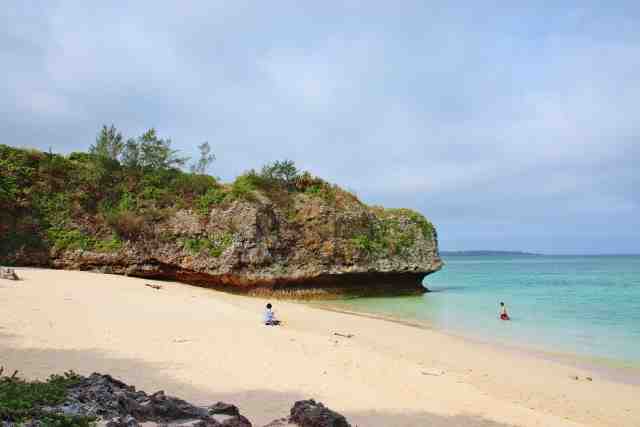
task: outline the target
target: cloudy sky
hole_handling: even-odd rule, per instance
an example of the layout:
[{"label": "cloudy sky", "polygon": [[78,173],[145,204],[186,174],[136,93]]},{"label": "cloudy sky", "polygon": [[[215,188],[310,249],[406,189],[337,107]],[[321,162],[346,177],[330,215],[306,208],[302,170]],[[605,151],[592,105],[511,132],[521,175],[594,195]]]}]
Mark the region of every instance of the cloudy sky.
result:
[{"label": "cloudy sky", "polygon": [[640,3],[617,1],[512,2],[388,1],[218,1],[162,2],[144,2],[29,1],[8,1],[0,11],[0,143],[65,152],[87,149],[102,123],[114,124],[130,137],[154,127],[186,154],[195,156],[197,144],[209,140],[218,158],[211,172],[225,180],[270,161],[289,157],[301,167],[356,192],[366,203],[418,209],[438,227],[442,250],[509,249],[561,253],[640,253],[640,45]]}]

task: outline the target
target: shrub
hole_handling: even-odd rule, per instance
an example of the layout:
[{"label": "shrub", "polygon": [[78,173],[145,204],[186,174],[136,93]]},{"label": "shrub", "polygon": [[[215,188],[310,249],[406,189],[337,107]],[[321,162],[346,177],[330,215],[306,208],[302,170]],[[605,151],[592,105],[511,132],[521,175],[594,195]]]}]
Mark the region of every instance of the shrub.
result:
[{"label": "shrub", "polygon": [[217,205],[223,202],[228,194],[221,188],[219,187],[215,187],[209,189],[204,195],[195,200],[196,211],[202,216],[208,216],[212,206]]},{"label": "shrub", "polygon": [[296,190],[302,192],[306,192],[312,188],[320,189],[326,182],[319,178],[312,175],[307,171],[306,171],[296,177],[295,184]]},{"label": "shrub", "polygon": [[216,236],[209,241],[208,250],[209,248],[209,254],[214,257],[218,257],[233,243],[233,238],[232,234],[228,233],[223,233]]},{"label": "shrub", "polygon": [[338,187],[334,186],[320,178],[316,177],[305,171],[305,172],[297,176],[295,180],[295,189],[300,192],[314,196],[320,197],[329,203],[335,203],[338,190]]},{"label": "shrub", "polygon": [[133,194],[129,192],[122,193],[122,195],[116,207],[117,210],[122,212],[127,211],[133,211],[137,209],[138,203],[137,198]]},{"label": "shrub", "polygon": [[217,234],[207,238],[188,238],[183,240],[182,244],[185,249],[193,255],[197,255],[205,253],[214,257],[218,257],[233,243],[233,234],[226,232],[225,233]]},{"label": "shrub", "polygon": [[142,189],[140,194],[141,198],[145,200],[152,200],[157,202],[161,205],[165,205],[171,203],[173,195],[170,191],[165,188],[151,187],[146,187]]},{"label": "shrub", "polygon": [[76,229],[67,229],[56,227],[52,227],[47,230],[47,234],[50,242],[55,250],[92,250],[96,240]]},{"label": "shrub", "polygon": [[84,163],[90,163],[97,162],[98,160],[98,156],[94,154],[83,152],[71,152],[67,157],[70,161]]},{"label": "shrub", "polygon": [[377,246],[373,240],[369,236],[365,235],[358,235],[350,239],[354,247],[368,254],[371,254],[377,251]]},{"label": "shrub", "polygon": [[54,178],[65,178],[71,166],[69,161],[63,156],[50,152],[48,153],[44,153],[44,158],[39,163],[39,169],[41,174],[46,176],[51,184]]},{"label": "shrub", "polygon": [[203,249],[206,245],[207,241],[203,239],[193,238],[183,239],[183,247],[189,252],[194,255],[201,253]]},{"label": "shrub", "polygon": [[145,223],[143,216],[131,211],[113,211],[107,215],[107,223],[112,226],[120,237],[128,239],[133,239],[143,232]]},{"label": "shrub", "polygon": [[404,230],[400,225],[400,222],[395,218],[380,218],[371,225],[369,234],[365,234],[354,236],[351,240],[354,247],[372,256],[377,256],[385,254],[401,255],[406,254],[406,250],[415,245],[415,235],[411,229]]},{"label": "shrub", "polygon": [[110,239],[96,241],[94,245],[94,250],[98,252],[109,253],[116,252],[122,248],[123,243],[118,236],[114,234]]},{"label": "shrub", "polygon": [[62,227],[69,221],[71,214],[71,199],[69,194],[60,192],[45,192],[41,193],[35,193],[32,197],[32,202],[34,207],[45,224],[45,226],[53,226]]},{"label": "shrub", "polygon": [[432,223],[428,221],[425,217],[416,212],[409,211],[409,219],[418,225],[425,239],[431,239],[433,235],[434,231],[434,227]]},{"label": "shrub", "polygon": [[307,194],[324,199],[328,203],[332,204],[336,202],[337,188],[325,182],[310,185],[303,191]]},{"label": "shrub", "polygon": [[231,192],[231,197],[234,199],[243,199],[250,200],[254,199],[254,192],[257,188],[260,183],[261,183],[261,179],[256,175],[254,171],[251,171],[242,175],[241,175],[236,178],[232,185]]},{"label": "shrub", "polygon": [[296,186],[296,181],[299,175],[299,172],[293,161],[289,160],[285,160],[281,161],[276,161],[272,163],[268,163],[261,168],[260,177],[266,182],[284,187],[290,190],[294,190]]},{"label": "shrub", "polygon": [[[0,175],[0,203],[4,203],[8,204],[15,201],[18,193],[17,180],[15,177],[10,176]],[[2,164],[0,164],[0,168],[2,168]]]},{"label": "shrub", "polygon": [[208,175],[202,175],[182,173],[176,176],[173,183],[173,187],[176,193],[193,197],[203,195],[212,188],[218,186],[216,178]]},{"label": "shrub", "polygon": [[[145,223],[151,223],[161,221],[166,219],[175,213],[176,211],[175,207],[158,208],[152,205],[144,208],[140,210],[140,215]],[[174,206],[178,206],[177,202]]]},{"label": "shrub", "polygon": [[323,189],[323,188],[321,185],[315,184],[314,185],[308,186],[304,191],[306,194],[315,195],[319,196]]},{"label": "shrub", "polygon": [[[198,180],[190,179],[190,175],[175,169],[159,169],[151,170],[149,169],[144,171],[137,186],[137,192],[143,200],[153,200],[158,206],[166,206],[173,205],[178,197],[188,194],[192,197],[194,184],[204,185],[198,182]],[[181,190],[177,189],[177,184],[181,184]],[[202,191],[200,188],[196,190]]]}]

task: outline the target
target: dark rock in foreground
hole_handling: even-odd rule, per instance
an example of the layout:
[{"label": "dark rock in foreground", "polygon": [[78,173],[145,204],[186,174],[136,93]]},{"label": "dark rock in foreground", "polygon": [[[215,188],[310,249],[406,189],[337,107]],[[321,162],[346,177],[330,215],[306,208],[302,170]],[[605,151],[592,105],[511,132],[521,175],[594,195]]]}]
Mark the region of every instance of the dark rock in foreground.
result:
[{"label": "dark rock in foreground", "polygon": [[[167,396],[162,390],[149,395],[108,375],[95,373],[87,377],[82,377],[77,384],[69,388],[65,402],[59,406],[42,408],[44,413],[55,413],[75,417],[94,417],[107,427],[138,427],[140,423],[151,422],[159,426],[222,427],[252,427],[251,422],[243,416],[235,405],[222,402],[218,402],[208,407],[200,407],[175,397]],[[310,400],[296,401],[290,412],[290,417],[274,421],[265,427],[283,426],[292,424],[302,427],[351,427],[345,417],[327,408],[321,403]],[[34,427],[45,426],[40,421],[34,420],[27,424]]]},{"label": "dark rock in foreground", "polygon": [[303,427],[350,427],[350,425],[345,418],[345,417],[325,407],[322,403],[316,402],[313,400],[296,401],[291,411],[289,421]]}]

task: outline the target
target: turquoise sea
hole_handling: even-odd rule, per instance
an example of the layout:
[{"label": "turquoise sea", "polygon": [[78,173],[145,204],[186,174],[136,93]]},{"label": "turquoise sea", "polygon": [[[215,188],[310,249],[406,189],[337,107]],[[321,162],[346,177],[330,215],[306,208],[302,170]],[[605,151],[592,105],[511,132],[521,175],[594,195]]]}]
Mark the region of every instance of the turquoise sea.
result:
[{"label": "turquoise sea", "polygon": [[[446,264],[442,270],[427,277],[424,284],[433,292],[418,297],[368,298],[339,301],[338,308],[384,315],[420,322],[454,333],[485,341],[561,354],[582,356],[591,360],[608,362],[620,366],[640,367],[640,256],[466,256],[456,255],[443,258]],[[498,320],[499,301],[504,301],[512,318],[510,322]]]}]

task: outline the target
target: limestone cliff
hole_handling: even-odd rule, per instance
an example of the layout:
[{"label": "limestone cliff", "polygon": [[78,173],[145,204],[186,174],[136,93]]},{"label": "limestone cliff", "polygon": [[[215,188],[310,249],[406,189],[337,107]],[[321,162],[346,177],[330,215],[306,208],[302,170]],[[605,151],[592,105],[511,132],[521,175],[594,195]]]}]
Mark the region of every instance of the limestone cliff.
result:
[{"label": "limestone cliff", "polygon": [[[113,174],[104,179],[122,188],[114,195],[98,185],[92,190],[88,183],[98,178],[87,178],[76,185],[77,175],[86,170],[88,159],[76,156],[60,157],[63,165],[48,182],[42,170],[43,154],[26,153],[4,146],[5,182],[17,183],[9,197],[0,198],[0,264],[51,266],[56,268],[88,270],[160,279],[168,279],[238,293],[309,298],[348,295],[395,295],[425,292],[421,282],[426,275],[441,268],[442,263],[438,253],[436,229],[421,214],[405,209],[387,209],[367,206],[349,193],[307,174],[291,188],[262,185],[223,185],[213,181],[189,196],[175,185],[155,185],[156,193],[132,184],[129,176]],[[191,174],[173,171],[181,179]],[[25,166],[31,167],[30,178],[26,177]],[[16,152],[26,158],[17,162]],[[22,168],[9,169],[19,162]]]}]

